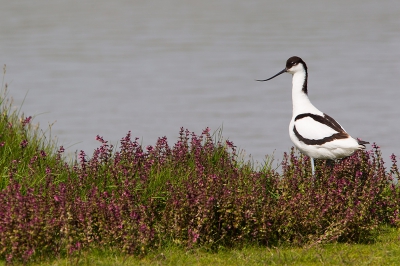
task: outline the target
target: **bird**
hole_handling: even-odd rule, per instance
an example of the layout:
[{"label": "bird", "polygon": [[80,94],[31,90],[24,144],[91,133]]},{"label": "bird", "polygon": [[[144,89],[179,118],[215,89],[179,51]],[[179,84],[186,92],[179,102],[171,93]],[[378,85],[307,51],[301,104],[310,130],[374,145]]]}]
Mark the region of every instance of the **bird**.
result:
[{"label": "bird", "polygon": [[314,159],[334,160],[344,158],[350,156],[357,151],[366,149],[365,144],[369,144],[369,142],[356,139],[350,136],[338,122],[330,116],[316,108],[311,102],[308,96],[308,89],[307,85],[308,79],[308,69],[306,64],[299,56],[292,56],[286,61],[286,65],[284,69],[270,78],[256,81],[268,81],[284,73],[292,74],[292,96],[293,112],[289,127],[289,135],[291,140],[298,150],[309,157],[311,161],[312,175],[314,176],[315,172]]}]

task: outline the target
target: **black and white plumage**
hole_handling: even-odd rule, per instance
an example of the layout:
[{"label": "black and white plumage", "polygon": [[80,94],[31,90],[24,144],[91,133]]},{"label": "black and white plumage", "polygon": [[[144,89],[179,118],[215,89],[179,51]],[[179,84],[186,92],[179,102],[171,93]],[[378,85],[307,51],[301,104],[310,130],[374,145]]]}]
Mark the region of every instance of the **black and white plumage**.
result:
[{"label": "black and white plumage", "polygon": [[268,79],[259,81],[267,81],[272,79],[279,75],[287,72],[293,75],[292,80],[292,91],[293,115],[289,127],[289,136],[296,147],[303,153],[311,158],[312,170],[314,175],[314,159],[339,159],[352,155],[355,151],[365,149],[364,145],[369,143],[364,141],[359,141],[353,138],[344,130],[342,126],[331,117],[317,109],[310,101],[308,97],[307,85],[308,77],[308,71],[306,63],[300,57],[294,56],[287,60],[285,68],[274,76]]}]

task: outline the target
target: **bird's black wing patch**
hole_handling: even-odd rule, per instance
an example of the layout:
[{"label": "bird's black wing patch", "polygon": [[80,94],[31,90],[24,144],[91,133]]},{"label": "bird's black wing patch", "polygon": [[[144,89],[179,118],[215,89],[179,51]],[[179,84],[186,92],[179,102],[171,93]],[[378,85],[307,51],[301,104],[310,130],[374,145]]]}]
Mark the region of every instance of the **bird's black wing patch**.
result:
[{"label": "bird's black wing patch", "polygon": [[330,142],[337,139],[344,139],[349,137],[349,136],[341,126],[331,117],[325,114],[322,116],[314,114],[308,113],[304,113],[295,117],[295,121],[299,120],[303,118],[309,117],[316,121],[325,125],[331,128],[337,132],[337,133],[333,134],[330,136],[325,137],[321,139],[309,139],[302,136],[297,130],[295,125],[293,129],[294,133],[298,139],[308,145],[322,145],[328,142]]}]

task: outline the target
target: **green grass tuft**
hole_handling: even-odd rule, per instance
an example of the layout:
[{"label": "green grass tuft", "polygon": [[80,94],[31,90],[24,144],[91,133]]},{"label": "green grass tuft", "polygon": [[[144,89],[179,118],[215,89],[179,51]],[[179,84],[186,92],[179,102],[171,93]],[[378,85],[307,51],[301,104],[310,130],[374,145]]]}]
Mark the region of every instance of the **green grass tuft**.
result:
[{"label": "green grass tuft", "polygon": [[106,266],[131,265],[169,265],[173,266],[186,265],[219,265],[223,266],[244,265],[250,266],[255,265],[369,265],[397,265],[400,260],[400,248],[399,241],[400,233],[398,229],[389,227],[381,227],[379,236],[377,238],[375,243],[369,244],[359,244],[337,243],[307,247],[261,247],[252,245],[246,246],[240,249],[222,249],[217,252],[210,252],[201,248],[186,250],[171,244],[150,253],[143,257],[131,256],[123,253],[117,249],[94,249],[85,251],[73,257],[56,259],[42,258],[42,260],[36,262],[32,262],[32,265],[52,266],[73,265],[91,266],[92,265]]}]

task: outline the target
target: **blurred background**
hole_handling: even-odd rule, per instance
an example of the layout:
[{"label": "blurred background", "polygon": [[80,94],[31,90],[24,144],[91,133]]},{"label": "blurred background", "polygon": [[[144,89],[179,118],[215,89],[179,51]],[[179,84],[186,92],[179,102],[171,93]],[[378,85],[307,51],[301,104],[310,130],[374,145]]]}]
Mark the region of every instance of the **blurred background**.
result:
[{"label": "blurred background", "polygon": [[289,151],[292,144],[288,135],[288,127],[292,113],[291,90],[291,76],[287,74],[268,82],[256,82],[255,79],[269,78],[284,68],[286,60],[293,55],[301,56],[309,67],[309,97],[315,106],[336,119],[352,136],[378,143],[387,162],[391,153],[400,154],[400,103],[400,0],[379,1],[365,0],[327,2],[312,0],[295,1],[235,0],[190,1],[174,0],[152,1],[104,0],[2,1],[0,12],[0,65],[7,64],[5,80],[9,86],[9,96],[14,97],[14,105],[28,115],[36,116],[34,120],[43,129],[54,123],[51,132],[71,155],[82,149],[89,155],[100,145],[95,139],[97,134],[115,145],[129,131],[146,145],[154,145],[158,137],[167,136],[171,145],[177,140],[180,126],[200,134],[207,126],[213,131],[223,127],[222,137],[230,140],[255,161],[262,163],[266,155],[274,155],[276,164],[280,162],[284,151]]}]

